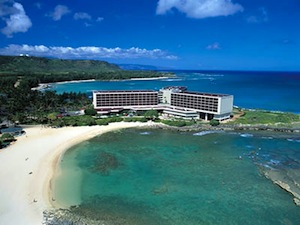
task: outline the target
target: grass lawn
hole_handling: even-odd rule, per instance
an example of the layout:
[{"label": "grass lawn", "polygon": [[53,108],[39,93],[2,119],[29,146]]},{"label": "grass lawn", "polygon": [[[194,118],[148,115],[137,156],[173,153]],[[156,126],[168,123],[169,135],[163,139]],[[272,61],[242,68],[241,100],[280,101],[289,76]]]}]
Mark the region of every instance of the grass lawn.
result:
[{"label": "grass lawn", "polygon": [[[290,124],[295,123],[296,126],[299,126],[300,122],[300,115],[290,113],[274,112],[259,110],[245,110],[241,111],[235,111],[234,114],[236,115],[241,114],[233,121],[228,122],[228,124],[274,124],[281,123]],[[298,125],[296,125],[297,123],[298,121]]]}]

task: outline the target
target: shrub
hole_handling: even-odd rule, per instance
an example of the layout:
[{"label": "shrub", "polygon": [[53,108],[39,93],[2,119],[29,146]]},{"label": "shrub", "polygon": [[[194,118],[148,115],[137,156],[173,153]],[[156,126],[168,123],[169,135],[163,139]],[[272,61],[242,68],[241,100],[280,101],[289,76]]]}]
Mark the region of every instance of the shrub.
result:
[{"label": "shrub", "polygon": [[111,123],[115,122],[119,122],[123,121],[123,118],[119,117],[110,117],[112,118],[108,118],[110,124]]},{"label": "shrub", "polygon": [[157,117],[158,119],[159,114],[158,116],[158,111],[156,110],[149,110],[145,112],[144,117],[148,119],[155,120]]},{"label": "shrub", "polygon": [[210,120],[210,125],[213,126],[217,126],[221,123],[217,120],[215,119],[211,119],[213,120]]},{"label": "shrub", "polygon": [[186,121],[180,120],[163,120],[162,123],[163,123],[170,126],[182,127],[187,125]]},{"label": "shrub", "polygon": [[149,120],[147,118],[143,117],[127,117],[129,118],[124,118],[124,121],[127,122],[146,122]]},{"label": "shrub", "polygon": [[1,137],[1,141],[4,142],[10,142],[15,141],[15,139],[13,135],[8,133],[4,133]]},{"label": "shrub", "polygon": [[88,115],[93,116],[97,115],[97,111],[93,108],[88,108],[84,110],[85,115]]},{"label": "shrub", "polygon": [[98,119],[97,121],[96,119],[96,124],[99,125],[108,125],[109,124],[108,119]]}]

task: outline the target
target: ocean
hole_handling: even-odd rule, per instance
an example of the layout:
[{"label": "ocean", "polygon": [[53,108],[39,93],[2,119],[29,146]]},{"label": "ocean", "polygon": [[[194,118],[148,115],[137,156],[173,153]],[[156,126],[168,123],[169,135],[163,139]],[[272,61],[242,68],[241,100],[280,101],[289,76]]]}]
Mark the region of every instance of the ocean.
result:
[{"label": "ocean", "polygon": [[[251,224],[275,224],[294,225],[299,224],[300,207],[295,205],[292,195],[271,181],[280,180],[295,188],[300,182],[300,135],[291,133],[257,132],[223,132],[219,131],[179,132],[156,129],[136,128],[120,130],[103,134],[73,147],[66,152],[59,163],[61,173],[54,180],[54,197],[57,203],[66,206],[77,206],[76,214],[96,220],[109,222],[102,224],[143,225],[154,225]],[[225,72],[206,73],[198,71],[176,71],[177,77],[160,80],[142,81],[136,80],[55,84],[51,87],[58,92],[71,91],[79,91],[91,94],[91,90],[112,90],[159,89],[165,86],[187,86],[189,90],[195,91],[234,94],[234,104],[241,107],[293,112],[299,113],[300,75],[295,73],[237,72],[233,73]]]},{"label": "ocean", "polygon": [[145,89],[158,90],[163,87],[168,86],[186,86],[190,91],[194,91],[218,93],[230,94],[234,95],[234,105],[244,108],[255,109],[261,109],[287,112],[300,113],[300,72],[244,72],[228,71],[224,72],[216,71],[205,72],[201,71],[172,71],[177,77],[158,80],[135,80],[113,81],[99,81],[72,83],[52,84],[51,89],[60,93],[65,92],[80,92],[87,93],[91,98],[92,91],[99,90],[136,90]]}]

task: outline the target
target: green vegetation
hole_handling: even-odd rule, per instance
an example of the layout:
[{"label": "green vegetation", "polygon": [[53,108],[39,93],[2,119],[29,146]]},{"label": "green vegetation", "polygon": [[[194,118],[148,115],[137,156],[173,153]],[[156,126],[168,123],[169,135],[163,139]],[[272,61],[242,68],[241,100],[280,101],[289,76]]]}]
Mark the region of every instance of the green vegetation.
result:
[{"label": "green vegetation", "polygon": [[143,117],[127,117],[122,120],[125,122],[146,122],[149,120],[147,118]]},{"label": "green vegetation", "polygon": [[159,111],[155,110],[151,109],[153,110],[149,110],[144,113],[144,117],[150,120],[156,120],[159,116],[158,112]]},{"label": "green vegetation", "polygon": [[300,121],[300,117],[299,115],[290,113],[274,112],[259,110],[243,110],[245,111],[235,112],[236,115],[240,114],[240,115],[237,119],[233,121],[228,123],[229,124],[276,124],[280,123],[289,124],[293,123],[298,122]]},{"label": "green vegetation", "polygon": [[97,115],[97,112],[92,106],[84,110],[85,115],[88,115],[93,116]]},{"label": "green vegetation", "polygon": [[128,71],[120,69],[117,65],[111,64],[104,61],[92,60],[72,60],[52,59],[37,57],[15,56],[0,56],[0,77],[6,79],[14,79],[14,85],[18,80],[27,79],[30,83],[31,87],[37,86],[40,83],[47,83],[63,81],[80,80],[90,79],[105,80],[127,79],[132,78],[149,78],[163,76],[167,75],[162,73],[153,71]]},{"label": "green vegetation", "polygon": [[58,74],[71,73],[75,72],[79,74],[82,73],[96,73],[100,71],[114,71],[121,70],[117,65],[111,64],[104,61],[88,60],[73,60],[53,59],[38,57],[16,56],[0,56],[0,70],[2,74],[29,74],[27,73],[36,74]]},{"label": "green vegetation", "polygon": [[50,91],[40,92],[31,90],[31,86],[27,79],[21,80],[19,85],[16,88],[13,83],[14,79],[6,79],[2,80],[0,76],[0,81],[4,81],[1,83],[0,98],[0,119],[3,118],[24,124],[45,124],[55,120],[56,116],[59,112],[77,110],[83,107],[88,107],[92,102],[87,98],[86,94],[70,92],[72,93],[55,94],[57,93]]},{"label": "green vegetation", "polygon": [[210,125],[213,126],[217,126],[221,123],[217,120],[213,119],[211,120],[210,121]]},{"label": "green vegetation", "polygon": [[97,119],[96,122],[97,125],[108,125],[110,123],[119,122],[123,121],[123,118],[121,117],[109,117],[111,118],[107,118]]},{"label": "green vegetation", "polygon": [[8,133],[6,133],[1,136],[1,141],[4,142],[10,142],[15,141],[15,140],[14,136]]},{"label": "green vegetation", "polygon": [[0,135],[0,149],[10,144],[10,142],[12,142],[16,140],[13,135],[12,135],[8,133],[3,133],[5,134]]},{"label": "green vegetation", "polygon": [[[78,93],[68,93],[58,94],[52,91],[48,91],[40,92],[31,90],[32,84],[29,79],[21,79],[18,86],[13,85],[18,80],[13,77],[3,79],[0,75],[0,81],[3,86],[1,86],[0,101],[0,119],[10,120],[22,124],[48,124],[54,127],[70,126],[99,125],[105,125],[109,123],[122,121],[133,122],[138,121],[145,122],[149,120],[158,120],[158,112],[155,110],[151,110],[141,113],[141,115],[134,116],[135,112],[127,112],[132,116],[123,118],[118,116],[101,119],[95,117],[97,114],[96,110],[92,108],[91,101],[87,98],[86,94]],[[85,108],[85,115],[78,115],[78,113],[70,113],[73,111],[77,111],[82,108]]]}]

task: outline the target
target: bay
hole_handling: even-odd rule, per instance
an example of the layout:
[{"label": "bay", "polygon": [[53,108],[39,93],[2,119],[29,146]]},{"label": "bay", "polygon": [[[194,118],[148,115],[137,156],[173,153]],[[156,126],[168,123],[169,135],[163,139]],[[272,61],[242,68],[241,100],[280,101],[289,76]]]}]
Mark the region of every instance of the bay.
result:
[{"label": "bay", "polygon": [[[117,224],[170,224],[175,225],[183,224],[187,225],[206,224],[295,224],[299,223],[300,208],[294,204],[292,195],[283,190],[264,177],[262,170],[271,168],[275,170],[282,169],[299,174],[300,164],[300,147],[299,136],[291,134],[283,134],[264,132],[241,133],[231,132],[176,132],[163,130],[145,129],[127,129],[104,134],[75,146],[65,153],[60,164],[62,172],[56,183],[56,199],[62,203],[78,203],[83,217],[88,211],[88,216],[93,219],[110,219]],[[76,171],[77,175],[69,177],[70,171]]]}]

